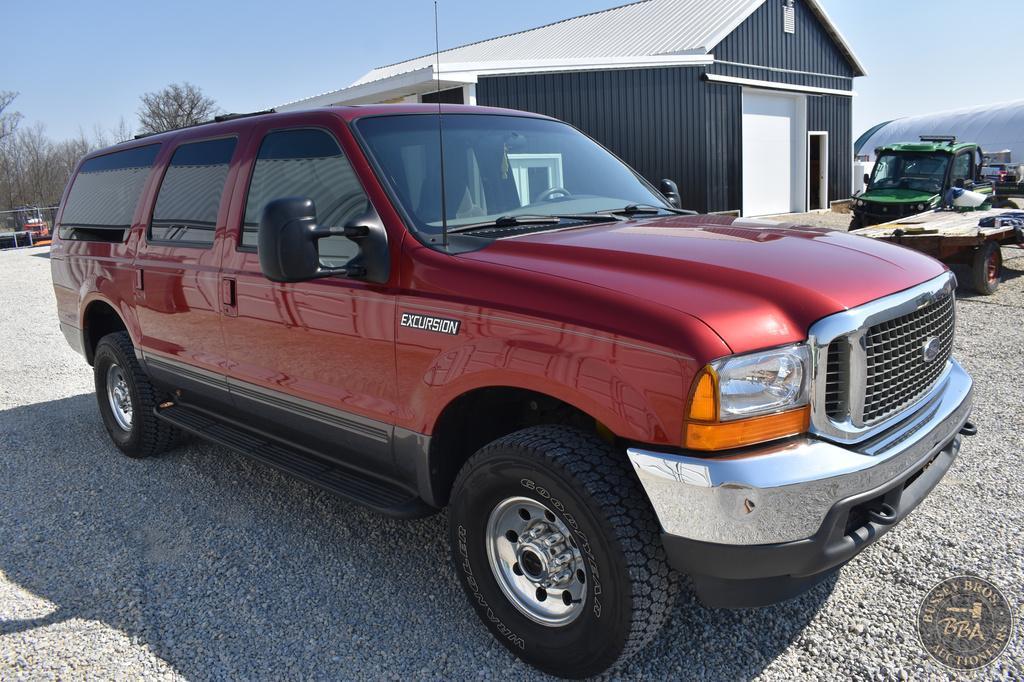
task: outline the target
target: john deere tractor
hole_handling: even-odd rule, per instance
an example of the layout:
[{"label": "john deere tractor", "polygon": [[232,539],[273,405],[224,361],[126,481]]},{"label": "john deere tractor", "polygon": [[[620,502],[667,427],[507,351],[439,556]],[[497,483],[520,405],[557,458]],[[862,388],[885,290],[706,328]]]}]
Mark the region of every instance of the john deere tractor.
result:
[{"label": "john deere tractor", "polygon": [[865,189],[853,198],[853,216],[850,228],[854,229],[893,220],[941,206],[954,188],[991,196],[993,191],[992,184],[981,175],[983,152],[976,143],[957,143],[956,138],[949,136],[922,137],[919,143],[897,143],[878,148],[873,172],[865,175]]}]

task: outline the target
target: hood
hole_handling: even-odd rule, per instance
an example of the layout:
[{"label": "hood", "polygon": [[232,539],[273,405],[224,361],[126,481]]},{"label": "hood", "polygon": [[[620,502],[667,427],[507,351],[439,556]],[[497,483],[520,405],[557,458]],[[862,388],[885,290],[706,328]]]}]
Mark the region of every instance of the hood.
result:
[{"label": "hood", "polygon": [[866,191],[856,198],[866,201],[882,204],[892,204],[913,203],[922,202],[926,203],[938,196],[938,194],[914,190],[902,189],[878,189]]},{"label": "hood", "polygon": [[699,319],[712,328],[735,353],[805,340],[809,326],[820,318],[920,284],[946,271],[941,263],[904,247],[836,231],[717,216],[676,216],[672,217],[587,226],[502,239],[464,257],[568,279],[605,289],[608,297],[630,297]]}]

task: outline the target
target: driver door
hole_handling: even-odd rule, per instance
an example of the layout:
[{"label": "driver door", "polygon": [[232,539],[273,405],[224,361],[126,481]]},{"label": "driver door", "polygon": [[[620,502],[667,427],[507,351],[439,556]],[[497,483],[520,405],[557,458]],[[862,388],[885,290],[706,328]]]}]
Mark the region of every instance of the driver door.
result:
[{"label": "driver door", "polygon": [[[335,277],[296,283],[274,283],[262,275],[257,250],[257,232],[263,208],[272,199],[301,196],[314,199],[319,224],[343,225],[372,206],[358,178],[331,129],[307,126],[269,129],[254,136],[248,173],[242,173],[234,196],[245,198],[234,205],[232,243],[222,270],[222,325],[229,364],[228,383],[236,407],[255,427],[287,441],[372,473],[389,474],[393,470],[390,448],[396,391],[394,336],[395,300],[384,285]],[[342,266],[358,252],[355,243],[341,235],[320,240],[321,261],[330,266]]]}]

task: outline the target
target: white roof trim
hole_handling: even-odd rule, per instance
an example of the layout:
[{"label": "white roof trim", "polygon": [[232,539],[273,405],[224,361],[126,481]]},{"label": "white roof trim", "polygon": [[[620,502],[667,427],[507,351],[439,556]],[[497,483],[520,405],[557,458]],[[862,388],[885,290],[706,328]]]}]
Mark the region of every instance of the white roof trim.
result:
[{"label": "white roof trim", "polygon": [[835,23],[827,13],[824,8],[818,0],[805,0],[810,7],[819,13],[823,24],[833,37],[841,46],[849,59],[854,65],[857,72],[855,76],[861,77],[869,75],[867,69],[856,55],[852,47]]},{"label": "white roof trim", "polygon": [[439,81],[442,88],[477,83],[478,76],[640,68],[709,65],[714,61],[713,55],[699,54],[681,54],[631,57],[609,57],[597,60],[588,58],[521,60],[497,62],[442,63],[435,77],[433,65],[385,78],[360,84],[277,106],[278,112],[332,105],[373,103],[406,95],[430,92],[437,88]]},{"label": "white roof trim", "polygon": [[760,88],[805,93],[834,95],[852,97],[856,96],[855,91],[807,86],[743,78],[711,74],[704,74],[708,81]]},{"label": "white roof trim", "polygon": [[[438,55],[425,55],[372,69],[347,87],[280,106],[289,109],[328,103],[360,103],[386,100],[417,93],[409,88],[411,84],[420,84],[424,72],[432,74],[438,57],[442,63],[433,84],[449,79],[456,83],[474,82],[481,75],[597,70],[706,63],[715,48],[766,3],[780,0],[639,0],[627,4],[444,50]],[[854,77],[866,74],[866,70],[817,0],[802,0],[853,68]],[[524,54],[535,59],[520,60]]]}]

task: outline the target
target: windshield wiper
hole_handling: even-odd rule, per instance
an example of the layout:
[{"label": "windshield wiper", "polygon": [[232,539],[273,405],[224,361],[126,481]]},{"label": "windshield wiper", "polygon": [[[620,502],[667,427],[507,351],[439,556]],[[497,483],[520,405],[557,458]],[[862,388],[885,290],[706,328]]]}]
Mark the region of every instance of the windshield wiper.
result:
[{"label": "windshield wiper", "polygon": [[610,214],[622,214],[630,217],[636,215],[642,215],[646,214],[655,215],[662,211],[680,215],[696,215],[696,212],[667,206],[658,206],[646,204],[630,204],[618,209],[611,209],[604,212]]},{"label": "windshield wiper", "polygon": [[574,214],[552,215],[543,214],[529,215],[522,215],[516,214],[500,216],[493,220],[463,225],[448,229],[448,234],[492,228],[502,228],[529,225],[552,225],[571,220],[590,222],[606,222],[620,220],[616,217],[608,213],[596,213],[592,214]]},{"label": "windshield wiper", "polygon": [[484,221],[448,228],[448,233],[451,234],[489,228],[499,228],[529,225],[557,224],[561,222],[561,218],[557,216],[545,215],[506,215],[500,216],[492,220]]}]

